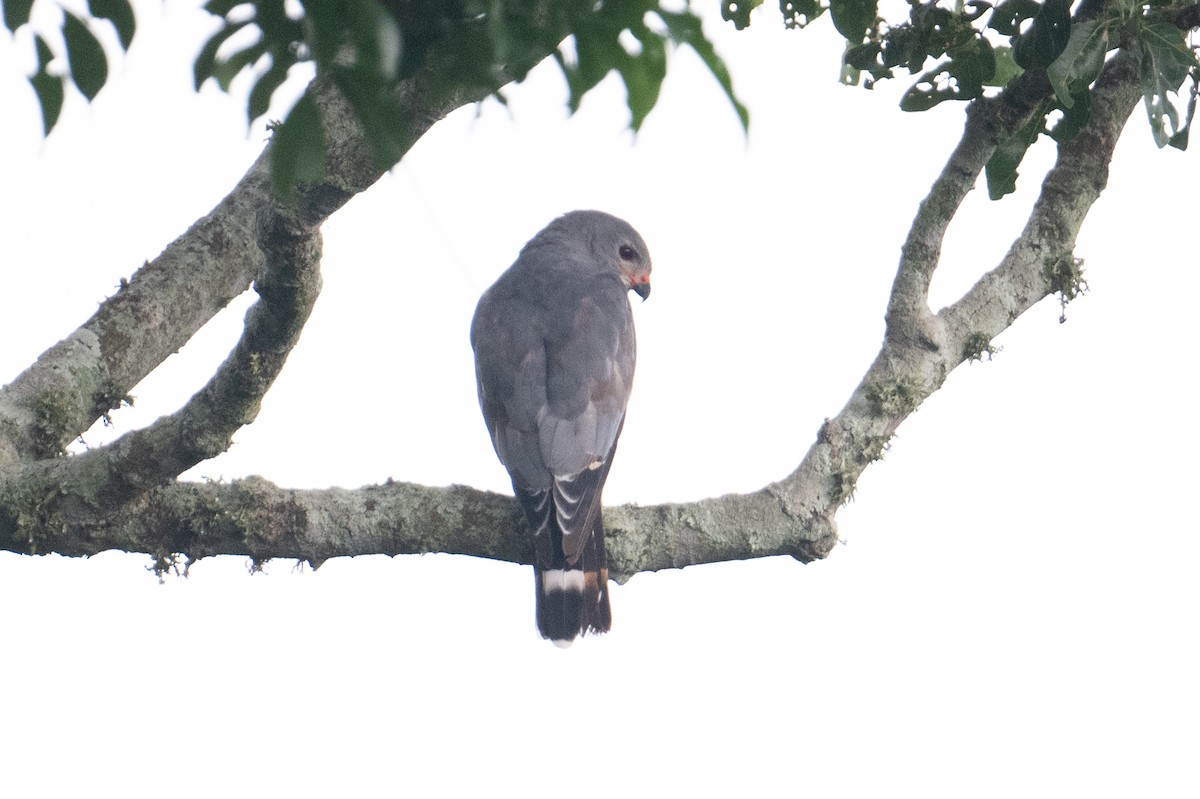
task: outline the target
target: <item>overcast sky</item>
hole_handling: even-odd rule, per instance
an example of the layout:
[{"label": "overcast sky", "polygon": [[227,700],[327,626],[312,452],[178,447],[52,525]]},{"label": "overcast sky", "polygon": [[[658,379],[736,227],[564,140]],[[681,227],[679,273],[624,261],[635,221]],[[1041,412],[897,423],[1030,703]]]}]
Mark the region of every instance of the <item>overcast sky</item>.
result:
[{"label": "overcast sky", "polygon": [[[1196,796],[1200,671],[1194,360],[1196,155],[1156,150],[1140,108],[1118,150],[1109,186],[1078,240],[1090,291],[1068,307],[1064,326],[1055,300],[1042,302],[999,339],[996,360],[962,367],[907,422],[838,517],[843,546],[807,567],[784,557],[640,575],[613,590],[614,631],[561,651],[537,638],[529,568],[454,556],[340,559],[303,573],[283,561],[252,577],[243,558],[212,558],[160,586],[145,556],[108,553],[88,560],[0,555],[0,795],[85,796],[111,785],[127,796],[489,794],[600,796],[644,794],[975,797]],[[692,52],[675,52],[660,104],[636,138],[627,131],[622,86],[610,79],[567,119],[563,78],[547,64],[497,102],[459,110],[422,139],[399,166],[325,225],[324,292],[283,374],[230,452],[189,472],[194,479],[262,475],[289,487],[357,486],[389,479],[510,490],[478,415],[467,329],[477,297],[546,221],[571,208],[601,208],[628,219],[648,241],[655,263],[653,298],[637,307],[638,378],[606,501],[650,504],[756,489],[794,469],[824,418],[838,412],[877,351],[890,281],[910,219],[962,129],[961,105],[910,116],[897,110],[900,82],[869,93],[836,85],[839,46],[828,20],[788,34],[768,16],[742,34],[708,21],[753,119],[749,138]],[[0,300],[0,383],[10,380],[229,191],[263,146],[263,124],[246,133],[240,98],[190,89],[190,61],[208,26],[203,13],[142,3],[138,38],[110,88],[90,107],[70,97],[59,128],[47,141],[10,41],[0,41],[0,233],[6,266]],[[1043,140],[1021,171],[1021,191],[997,204],[974,191],[949,237],[933,291],[936,306],[951,302],[997,261],[1019,229],[1053,146]],[[236,341],[247,295],[135,390],[136,406],[84,438],[93,447],[181,406]]]}]

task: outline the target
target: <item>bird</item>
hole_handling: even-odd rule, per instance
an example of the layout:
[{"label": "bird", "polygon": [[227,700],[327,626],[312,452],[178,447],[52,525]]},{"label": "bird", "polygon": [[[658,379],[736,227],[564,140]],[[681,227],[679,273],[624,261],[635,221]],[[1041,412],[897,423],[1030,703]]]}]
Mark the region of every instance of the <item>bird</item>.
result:
[{"label": "bird", "polygon": [[470,329],[480,407],[495,452],[506,469],[532,538],[537,628],[542,637],[564,648],[583,634],[608,632],[611,626],[608,573],[601,513],[602,493],[624,423],[635,370],[636,342],[629,290],[646,300],[650,294],[651,257],[644,239],[628,222],[598,210],[577,210],[558,216],[524,245],[514,263],[480,296]]}]

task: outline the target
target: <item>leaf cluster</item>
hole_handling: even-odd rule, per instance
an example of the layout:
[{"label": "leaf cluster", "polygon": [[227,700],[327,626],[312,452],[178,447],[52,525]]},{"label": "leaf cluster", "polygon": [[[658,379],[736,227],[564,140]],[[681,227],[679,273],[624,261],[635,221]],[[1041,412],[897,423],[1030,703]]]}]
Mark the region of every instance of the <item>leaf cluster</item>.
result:
[{"label": "leaf cluster", "polygon": [[666,74],[668,48],[686,45],[694,50],[717,81],[736,112],[744,130],[749,126],[748,110],[737,98],[726,66],[703,31],[700,19],[686,7],[681,11],[667,10],[656,0],[622,0],[618,2],[568,4],[566,24],[574,43],[574,54],[561,49],[555,50],[555,58],[566,77],[570,93],[569,106],[572,112],[578,110],[583,97],[611,72],[617,72],[626,86],[632,130],[638,130],[656,103]]},{"label": "leaf cluster", "polygon": [[[64,100],[66,83],[73,83],[87,100],[94,100],[109,78],[109,58],[95,32],[106,25],[114,30],[121,51],[128,49],[134,38],[136,20],[129,0],[87,0],[87,14],[80,15],[61,7],[61,42],[38,31],[32,31],[32,43],[36,56],[36,67],[29,79],[42,112],[44,134],[48,134],[58,121]],[[15,35],[20,29],[31,28],[30,21],[35,0],[3,0],[2,25]]]},{"label": "leaf cluster", "polygon": [[[503,99],[499,88],[551,55],[564,73],[572,112],[606,76],[615,72],[625,85],[632,129],[638,130],[658,101],[672,47],[691,46],[711,72],[746,128],[749,114],[735,94],[729,73],[690,5],[658,0],[209,0],[205,8],[220,21],[192,65],[196,89],[210,80],[227,92],[238,75],[248,74],[247,120],[261,117],[294,66],[307,63],[338,86],[365,129],[381,165],[391,166],[410,144],[410,127],[396,99],[401,82],[419,73],[429,90],[448,99],[465,89]],[[1137,52],[1146,111],[1156,145],[1185,148],[1196,105],[1200,64],[1184,30],[1200,22],[1197,5],[1171,6],[1164,0],[1083,0],[1073,12],[1070,0],[908,0],[906,13],[892,20],[881,16],[878,0],[778,0],[785,27],[802,28],[826,13],[846,43],[841,80],[869,87],[904,72],[917,78],[900,100],[903,110],[926,111],[948,100],[972,100],[1003,87],[1025,71],[1043,70],[1054,92],[1027,125],[998,147],[986,170],[990,196],[997,199],[1014,190],[1023,155],[1042,134],[1064,142],[1088,121],[1092,87],[1114,49]],[[90,101],[110,79],[110,62],[132,43],[137,23],[128,0],[88,0],[86,15],[63,10],[59,31],[34,31],[31,38],[37,66],[29,79],[40,104],[47,134],[59,118],[67,82]],[[314,102],[306,94],[274,129],[273,176],[280,189],[320,178],[324,171],[322,120]],[[57,0],[3,0],[3,24],[12,32],[28,27],[33,3]],[[722,17],[743,29],[764,0],[718,0]],[[119,49],[106,51],[96,33],[106,26],[115,30]]]},{"label": "leaf cluster", "polygon": [[[954,10],[943,8],[936,2],[912,4],[909,19],[891,28],[880,20],[874,20],[866,35],[866,42],[861,34],[855,40],[847,37],[849,46],[844,57],[845,64],[850,68],[844,75],[845,82],[857,83],[863,71],[870,76],[867,80],[868,87],[878,80],[892,77],[898,68],[920,76],[902,99],[901,108],[911,111],[927,110],[946,100],[980,97],[984,87],[1001,85],[1020,71],[1013,66],[1011,53],[1001,48],[998,54],[989,40],[980,33],[975,24],[992,6],[983,2],[971,2]],[[927,70],[924,65],[931,59],[938,59],[947,57]]]},{"label": "leaf cluster", "polygon": [[[718,82],[744,128],[749,125],[747,109],[736,97],[728,70],[702,29],[700,18],[685,4],[646,0],[209,0],[204,8],[221,22],[204,44],[193,65],[195,89],[210,81],[228,93],[237,77],[248,74],[247,119],[261,118],[292,69],[303,63],[314,66],[318,76],[336,83],[364,128],[382,166],[391,166],[411,143],[410,126],[397,99],[400,84],[420,72],[425,89],[448,100],[464,90],[491,94],[504,101],[498,90],[511,79],[520,80],[539,62],[552,55],[566,78],[571,112],[608,75],[615,72],[626,86],[631,128],[638,130],[656,103],[666,74],[668,50],[683,45],[693,48]],[[65,12],[61,29],[67,60],[58,65],[54,45],[39,32],[33,36],[39,64],[30,80],[43,110],[46,134],[52,130],[62,107],[64,82],[71,80],[90,101],[109,80],[108,62],[92,29],[106,20],[116,27],[123,48],[129,48],[136,22],[127,0],[89,0],[90,19]],[[281,190],[323,175],[324,136],[316,103],[305,94],[272,129],[274,133],[272,167],[275,184]],[[12,32],[28,24],[34,0],[4,0],[4,23]]]},{"label": "leaf cluster", "polygon": [[[570,111],[577,111],[584,96],[613,71],[624,81],[633,130],[638,130],[656,103],[667,70],[667,52],[670,46],[688,45],[696,51],[718,81],[745,127],[749,115],[734,93],[728,71],[703,32],[700,21],[689,9],[668,12],[655,0],[563,0],[541,3],[511,0],[312,0],[291,4],[300,11],[285,15],[283,0],[210,0],[206,8],[224,21],[195,62],[196,88],[211,77],[227,91],[234,76],[254,67],[255,78],[246,109],[250,120],[264,114],[271,96],[294,64],[312,60],[318,73],[335,81],[366,129],[382,166],[391,166],[409,146],[408,125],[395,99],[398,85],[421,70],[435,93],[449,97],[463,88],[484,89],[503,101],[498,89],[508,76],[521,80],[533,66],[552,53],[568,83]],[[275,180],[280,188],[320,176],[322,144],[317,111],[310,98],[304,97],[276,129]],[[231,52],[227,43],[245,27],[256,26],[259,38]],[[561,43],[570,36],[573,52]]]},{"label": "leaf cluster", "polygon": [[[785,27],[792,29],[804,28],[829,8],[821,4],[820,0],[779,0],[778,6],[783,18]],[[750,23],[751,12],[762,5],[763,0],[721,0],[721,13],[725,20],[733,23],[738,30],[746,28]]]},{"label": "leaf cluster", "polygon": [[[1175,6],[1160,0],[1096,0],[1080,3],[1073,14],[1071,0],[919,0],[908,0],[907,16],[888,20],[880,15],[877,0],[825,0],[826,6],[805,10],[805,20],[828,10],[838,33],[846,40],[841,80],[870,88],[877,82],[905,72],[917,78],[900,100],[902,110],[926,111],[948,100],[972,100],[1003,87],[1027,70],[1043,70],[1053,89],[1053,97],[1045,102],[1029,124],[999,146],[986,171],[990,195],[996,200],[1014,190],[1018,167],[1026,151],[1043,133],[1063,142],[1079,131],[1089,118],[1091,90],[1112,52],[1122,47],[1139,53],[1142,89],[1155,144],[1185,149],[1195,110],[1200,63],[1185,37],[1185,29],[1200,22],[1195,6]],[[723,3],[723,15],[740,29],[749,23],[749,14],[761,1]],[[1186,107],[1181,109],[1179,96],[1188,80]],[[785,0],[780,7],[797,8]]]}]

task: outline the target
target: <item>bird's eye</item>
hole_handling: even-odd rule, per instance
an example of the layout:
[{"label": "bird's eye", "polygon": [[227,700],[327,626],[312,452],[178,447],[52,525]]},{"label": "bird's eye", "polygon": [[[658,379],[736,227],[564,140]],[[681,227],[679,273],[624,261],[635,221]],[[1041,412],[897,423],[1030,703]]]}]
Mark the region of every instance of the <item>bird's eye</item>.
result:
[{"label": "bird's eye", "polygon": [[627,244],[621,244],[618,250],[619,255],[622,260],[631,261],[636,259],[636,250],[631,246]]}]

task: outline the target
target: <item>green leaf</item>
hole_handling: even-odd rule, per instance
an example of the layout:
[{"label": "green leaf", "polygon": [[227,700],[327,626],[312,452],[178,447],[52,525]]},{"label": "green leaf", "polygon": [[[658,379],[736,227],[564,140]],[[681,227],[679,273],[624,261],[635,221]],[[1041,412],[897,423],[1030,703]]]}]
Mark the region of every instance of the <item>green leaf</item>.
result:
[{"label": "green leaf", "polygon": [[955,99],[955,93],[953,89],[942,87],[938,87],[931,77],[937,73],[931,73],[924,74],[902,97],[900,103],[901,110],[908,112],[920,112],[929,110],[944,101]]},{"label": "green leaf", "polygon": [[835,28],[850,44],[858,44],[862,42],[868,29],[874,25],[877,14],[877,0],[830,0],[830,11]]},{"label": "green leaf", "polygon": [[851,86],[857,86],[861,79],[861,74],[864,69],[870,69],[874,66],[875,58],[880,52],[878,43],[869,43],[861,45],[852,45],[847,41],[843,55],[838,80],[842,85]]},{"label": "green leaf", "polygon": [[842,60],[843,65],[859,71],[864,70],[871,70],[877,67],[881,66],[880,61],[883,51],[879,42],[867,42],[859,45],[851,45],[847,43]]},{"label": "green leaf", "polygon": [[388,93],[379,85],[363,80],[361,73],[343,69],[336,69],[329,73],[350,104],[366,132],[366,137],[375,150],[377,164],[382,168],[389,168],[397,162],[411,144],[409,135],[410,122]]},{"label": "green leaf", "polygon": [[689,12],[670,13],[659,9],[657,13],[667,27],[669,34],[674,43],[690,45],[718,82],[738,116],[744,131],[748,131],[749,123],[749,112],[736,95],[727,66],[718,54],[710,41],[704,36],[699,18]]},{"label": "green leaf", "polygon": [[996,71],[996,59],[990,44],[981,37],[976,37],[949,50],[950,60],[942,63],[923,74],[901,99],[901,110],[913,112],[925,111],[946,100],[969,100],[981,96],[984,85],[993,79]]},{"label": "green leaf", "polygon": [[1045,102],[1030,121],[1007,140],[999,145],[985,166],[985,174],[990,199],[997,200],[1016,190],[1017,169],[1029,147],[1034,143],[1044,127],[1044,116],[1048,107]]},{"label": "green leaf", "polygon": [[279,195],[285,195],[300,183],[321,181],[325,174],[324,149],[324,137],[319,111],[310,94],[304,94],[281,123],[273,132],[271,147],[271,173],[274,186]]},{"label": "green leaf", "polygon": [[526,72],[526,65],[535,57],[530,53],[540,49],[541,43],[531,25],[523,24],[502,13],[487,13],[480,11],[485,21],[484,26],[492,60],[499,63],[520,65],[517,71],[523,76]]},{"label": "green leaf", "polygon": [[1090,116],[1090,110],[1091,92],[1085,87],[1077,94],[1072,97],[1072,105],[1061,108],[1063,116],[1048,133],[1056,142],[1063,143],[1074,137],[1086,124]]},{"label": "green leaf", "polygon": [[268,51],[269,45],[265,38],[235,53],[223,61],[217,63],[213,72],[213,76],[224,91],[228,92],[232,82],[241,71],[257,62]]},{"label": "green leaf", "polygon": [[28,22],[34,0],[3,0],[3,23],[8,30],[13,31]]},{"label": "green leaf", "polygon": [[203,83],[215,74],[216,55],[220,47],[232,36],[248,24],[250,19],[235,23],[227,23],[210,37],[197,56],[193,66],[194,88],[198,91]]},{"label": "green leaf", "polygon": [[1108,27],[1095,20],[1089,20],[1073,27],[1069,40],[1064,50],[1047,69],[1047,74],[1060,104],[1065,109],[1070,108],[1073,102],[1073,96],[1086,89],[1098,77],[1103,66],[1108,49]]},{"label": "green leaf", "polygon": [[63,34],[66,46],[71,77],[75,84],[89,101],[94,99],[106,82],[108,72],[107,63],[102,47],[84,23],[72,13],[64,10]]},{"label": "green leaf", "polygon": [[89,0],[88,5],[89,11],[93,17],[110,20],[116,30],[123,49],[128,50],[134,36],[136,25],[134,14],[131,6],[127,0]]},{"label": "green leaf", "polygon": [[1191,69],[1197,65],[1195,55],[1187,45],[1185,32],[1167,20],[1160,18],[1145,22],[1138,30],[1138,39],[1143,52],[1142,82],[1153,80],[1156,86],[1172,91],[1177,90]]},{"label": "green leaf", "polygon": [[1141,50],[1140,74],[1141,86],[1153,136],[1158,148],[1166,146],[1183,131],[1179,124],[1179,114],[1167,95],[1177,91],[1189,72],[1198,66],[1194,53],[1187,46],[1184,32],[1164,19],[1159,18],[1144,22],[1139,28],[1137,37]]},{"label": "green leaf", "polygon": [[1005,36],[1016,36],[1019,32],[1021,23],[1036,16],[1042,7],[1034,0],[1004,0],[995,6],[988,27]]},{"label": "green leaf", "polygon": [[[303,30],[300,22],[289,17],[284,9],[284,0],[257,0],[254,4],[255,11],[254,22],[262,32],[263,40],[267,42],[269,50],[277,56],[277,60],[287,60],[282,57],[292,43],[303,39]],[[331,5],[342,7],[341,3],[329,4],[325,3],[321,6]]]},{"label": "green leaf", "polygon": [[[516,7],[507,6],[502,13],[487,13],[485,9],[478,12],[484,16],[484,38],[487,44],[472,46],[473,33],[464,30],[456,36],[462,44],[457,49],[464,74],[478,83],[485,83],[494,63],[507,64],[517,80],[523,80],[530,70],[543,60],[546,52],[552,52],[558,47],[560,36],[549,32],[545,27],[545,21],[533,4],[521,4]],[[405,46],[402,70],[406,65],[410,71],[419,60],[413,57],[413,39],[410,34],[404,40]],[[422,39],[415,42],[418,55],[434,43],[430,40]],[[571,25],[576,35],[587,35],[585,26]],[[400,24],[401,33],[406,32],[403,19]]]},{"label": "green leaf", "polygon": [[402,32],[395,20],[376,0],[358,0],[352,3],[352,11],[345,19],[356,53],[355,68],[388,82],[396,80],[399,72],[402,47]]},{"label": "green leaf", "polygon": [[[637,1],[623,5],[618,3],[603,7],[603,13],[589,13],[572,22],[576,56],[574,64],[569,64],[562,52],[556,52],[555,56],[567,80],[569,91],[568,105],[572,112],[577,111],[583,97],[614,70],[620,75],[626,87],[632,129],[637,132],[657,102],[667,67],[666,49],[668,39],[676,44],[694,44],[698,36],[702,47],[706,42],[698,26],[698,19],[686,11],[676,15],[659,11],[667,30],[665,34],[651,31],[642,21],[644,16]],[[636,42],[636,47],[625,48],[621,36],[631,36]]]},{"label": "green leaf", "polygon": [[306,40],[311,50],[311,57],[316,63],[319,71],[331,65],[335,59],[338,49],[346,38],[344,21],[334,3],[318,3],[311,10],[306,9],[305,25],[309,27]]},{"label": "green leaf", "polygon": [[29,79],[38,99],[42,112],[44,133],[48,135],[58,120],[64,100],[64,82],[62,77],[49,75],[45,68],[53,58],[53,53],[43,38],[35,33],[35,41],[38,63],[37,71]]},{"label": "green leaf", "polygon": [[570,67],[558,56],[559,63],[563,68],[567,81],[569,92],[568,105],[572,113],[578,111],[583,97],[603,80],[609,72],[617,69],[622,56],[626,55],[616,37],[616,32],[607,32],[608,36],[591,33],[585,36],[576,33],[576,63]]},{"label": "green leaf", "polygon": [[969,0],[963,4],[959,14],[968,21],[973,22],[989,10],[993,9],[993,4],[982,0]]},{"label": "green leaf", "polygon": [[635,55],[627,54],[619,61],[618,70],[626,86],[627,100],[631,115],[631,127],[635,132],[639,130],[646,117],[656,104],[667,69],[666,44],[664,40],[643,26],[638,29],[629,28],[641,45],[641,51]]},{"label": "green leaf", "polygon": [[[1198,87],[1194,81],[1187,107],[1185,121],[1181,129],[1172,136],[1167,144],[1182,151],[1187,149],[1190,129],[1195,113],[1197,105]],[[1193,81],[1197,80],[1194,72],[1193,74]]]},{"label": "green leaf", "polygon": [[288,64],[273,62],[270,68],[259,77],[249,95],[248,102],[248,120],[255,120],[267,112],[271,97],[275,90],[286,80],[288,72]]},{"label": "green leaf", "polygon": [[948,66],[949,72],[958,85],[959,99],[973,99],[981,95],[983,87],[994,78],[996,67],[995,55],[991,44],[981,35],[948,50],[951,60]]},{"label": "green leaf", "polygon": [[722,17],[727,21],[733,22],[736,29],[742,30],[749,26],[751,12],[761,4],[763,0],[722,0],[721,7]]},{"label": "green leaf", "polygon": [[209,0],[204,7],[209,13],[220,17],[224,17],[235,8],[240,6],[249,4],[249,0]]},{"label": "green leaf", "polygon": [[822,15],[826,9],[819,0],[779,0],[779,5],[784,18],[785,27],[789,29],[799,29],[805,27],[818,17]]},{"label": "green leaf", "polygon": [[1004,87],[1014,78],[1022,74],[1024,70],[1016,64],[1011,47],[1000,46],[994,48],[995,64],[995,70],[991,80],[985,82],[985,85],[996,87]]},{"label": "green leaf", "polygon": [[1046,68],[1062,53],[1070,38],[1070,0],[1045,0],[1034,19],[1032,26],[1016,40],[1014,52],[1016,62],[1025,70]]}]

